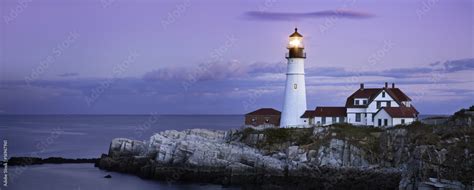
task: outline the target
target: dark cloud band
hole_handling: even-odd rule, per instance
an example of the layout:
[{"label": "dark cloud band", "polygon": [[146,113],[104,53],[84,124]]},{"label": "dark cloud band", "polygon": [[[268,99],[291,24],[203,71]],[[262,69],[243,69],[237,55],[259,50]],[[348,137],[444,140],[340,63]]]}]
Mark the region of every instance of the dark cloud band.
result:
[{"label": "dark cloud band", "polygon": [[355,11],[347,10],[327,10],[323,11],[310,12],[302,13],[276,12],[272,12],[250,11],[245,13],[246,18],[250,20],[258,20],[281,21],[286,21],[306,19],[315,18],[325,18],[332,17],[343,18],[358,19],[362,19],[374,17],[374,15],[369,13]]}]

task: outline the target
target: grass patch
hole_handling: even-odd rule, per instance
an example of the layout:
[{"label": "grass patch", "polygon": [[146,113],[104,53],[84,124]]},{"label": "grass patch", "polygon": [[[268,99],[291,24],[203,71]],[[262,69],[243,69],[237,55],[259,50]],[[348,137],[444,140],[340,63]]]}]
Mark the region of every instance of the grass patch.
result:
[{"label": "grass patch", "polygon": [[331,132],[335,132],[336,136],[343,137],[347,139],[355,140],[359,140],[364,139],[370,137],[375,137],[371,134],[383,132],[383,129],[370,127],[361,127],[355,126],[348,124],[336,124],[331,126]]},{"label": "grass patch", "polygon": [[[246,128],[234,134],[242,137],[240,141],[245,143],[250,146],[256,146],[257,148],[261,148],[266,147],[272,149],[272,147],[285,147],[289,145],[297,145],[299,146],[309,144],[313,142],[312,136],[313,128],[270,128],[262,130],[255,130],[251,128]],[[261,134],[265,137],[263,141],[257,142],[255,145],[249,137],[254,134]]]},{"label": "grass patch", "polygon": [[245,128],[240,132],[242,136],[242,139],[247,139],[247,137],[251,134],[257,133],[259,131],[257,131],[252,128]]},{"label": "grass patch", "polygon": [[335,138],[346,140],[367,152],[376,153],[376,154],[381,152],[380,143],[380,135],[384,130],[379,128],[369,127],[354,126],[346,123],[340,124],[335,124],[331,126],[330,130],[333,134]]},{"label": "grass patch", "polygon": [[269,129],[265,129],[263,132],[266,138],[266,142],[265,140],[266,145],[279,144],[290,142],[291,144],[298,145],[303,145],[311,143],[312,141],[311,137],[312,135],[313,128],[271,128]]}]

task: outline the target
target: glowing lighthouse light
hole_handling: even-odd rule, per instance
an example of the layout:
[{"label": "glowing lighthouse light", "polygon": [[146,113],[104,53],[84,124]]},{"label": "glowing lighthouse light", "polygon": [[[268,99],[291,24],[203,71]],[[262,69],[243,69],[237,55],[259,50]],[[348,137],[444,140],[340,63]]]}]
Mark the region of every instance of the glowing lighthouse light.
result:
[{"label": "glowing lighthouse light", "polygon": [[297,37],[297,36],[295,37],[290,37],[289,46],[289,48],[299,48],[303,47],[302,41],[302,37]]}]

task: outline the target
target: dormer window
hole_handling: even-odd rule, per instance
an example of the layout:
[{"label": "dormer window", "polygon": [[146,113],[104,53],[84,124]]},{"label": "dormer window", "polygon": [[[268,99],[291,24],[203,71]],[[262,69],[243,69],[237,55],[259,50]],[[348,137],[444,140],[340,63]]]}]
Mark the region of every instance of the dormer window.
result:
[{"label": "dormer window", "polygon": [[367,105],[368,101],[367,99],[355,99],[354,101],[354,105]]},{"label": "dormer window", "polygon": [[385,92],[382,92],[382,97],[386,98],[385,97]]}]

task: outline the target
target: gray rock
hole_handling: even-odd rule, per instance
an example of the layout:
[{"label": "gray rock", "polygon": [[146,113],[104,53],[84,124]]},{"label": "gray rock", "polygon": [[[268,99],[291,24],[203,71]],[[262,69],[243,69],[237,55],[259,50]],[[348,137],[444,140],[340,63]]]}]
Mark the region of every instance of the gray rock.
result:
[{"label": "gray rock", "polygon": [[140,141],[132,140],[124,138],[116,138],[112,140],[112,141],[109,148],[109,155],[113,157],[122,156],[134,156],[143,155],[146,151],[146,147],[144,143]]},{"label": "gray rock", "polygon": [[359,149],[359,148],[348,143],[344,140],[336,139],[331,139],[328,146],[323,146],[319,148],[316,158],[318,159],[313,159],[313,161],[316,161],[319,165],[324,166],[337,166],[335,167],[348,166],[365,167],[370,166],[368,162],[365,158],[365,152]]},{"label": "gray rock", "polygon": [[254,167],[258,166],[278,170],[283,170],[283,162],[276,158],[268,156],[263,156],[259,150],[252,148],[241,143],[235,142],[230,143],[226,142],[226,133],[223,131],[215,131],[203,129],[193,129],[180,132],[173,130],[166,131],[153,135],[148,143],[147,155],[153,156],[158,163],[169,164],[180,164],[197,166],[220,167],[228,167],[232,166],[234,168],[238,166]]}]

